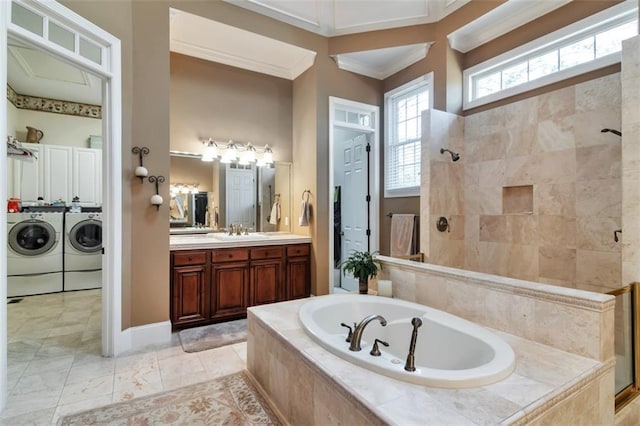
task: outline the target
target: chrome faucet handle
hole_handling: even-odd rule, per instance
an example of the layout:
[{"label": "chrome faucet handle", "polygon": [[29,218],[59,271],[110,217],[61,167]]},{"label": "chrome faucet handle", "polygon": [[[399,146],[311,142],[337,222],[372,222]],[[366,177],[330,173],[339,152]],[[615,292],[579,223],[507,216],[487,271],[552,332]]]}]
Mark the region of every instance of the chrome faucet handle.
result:
[{"label": "chrome faucet handle", "polygon": [[370,350],[370,355],[375,356],[381,356],[381,353],[379,349],[378,344],[379,343],[386,347],[390,346],[388,345],[390,344],[386,342],[376,338],[374,341],[374,344],[371,351]]},{"label": "chrome faucet handle", "polygon": [[239,224],[236,228],[236,235],[242,235],[242,232],[243,228],[242,224]]},{"label": "chrome faucet handle", "polygon": [[231,236],[233,235],[235,231],[234,229],[234,225],[232,224],[230,224],[229,227],[229,234],[227,235]]},{"label": "chrome faucet handle", "polygon": [[[353,336],[353,332],[352,327],[344,323],[339,324],[343,327],[346,327],[349,331],[348,330],[348,335],[345,340],[347,342],[351,342]],[[354,329],[356,325],[354,322]]]},{"label": "chrome faucet handle", "polygon": [[244,234],[242,235],[249,235],[249,231],[250,229],[249,227],[245,227],[244,230]]}]

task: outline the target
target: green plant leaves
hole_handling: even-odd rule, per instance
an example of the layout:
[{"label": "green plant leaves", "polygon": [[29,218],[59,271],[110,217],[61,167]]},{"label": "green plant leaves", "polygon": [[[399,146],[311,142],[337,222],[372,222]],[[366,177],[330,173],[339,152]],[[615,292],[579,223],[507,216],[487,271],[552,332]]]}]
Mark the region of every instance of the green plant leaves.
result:
[{"label": "green plant leaves", "polygon": [[367,280],[376,276],[381,267],[380,263],[372,257],[378,252],[371,253],[367,251],[354,251],[347,259],[342,262],[343,274],[350,273],[357,279],[362,282]]}]

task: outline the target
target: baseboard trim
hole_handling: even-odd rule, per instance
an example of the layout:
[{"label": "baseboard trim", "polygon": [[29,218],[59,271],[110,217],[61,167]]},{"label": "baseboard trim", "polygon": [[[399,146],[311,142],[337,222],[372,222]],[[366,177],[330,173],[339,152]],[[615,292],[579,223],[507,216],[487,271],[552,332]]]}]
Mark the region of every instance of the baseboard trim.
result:
[{"label": "baseboard trim", "polygon": [[148,346],[169,343],[171,340],[171,321],[164,321],[140,326],[132,327],[123,331],[121,335],[122,349],[121,353],[123,352],[136,351],[144,348]]}]

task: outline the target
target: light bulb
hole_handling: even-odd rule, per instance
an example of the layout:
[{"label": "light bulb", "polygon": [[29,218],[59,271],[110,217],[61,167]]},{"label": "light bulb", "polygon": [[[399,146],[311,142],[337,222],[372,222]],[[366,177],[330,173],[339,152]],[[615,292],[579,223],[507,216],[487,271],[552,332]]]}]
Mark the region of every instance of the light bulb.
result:
[{"label": "light bulb", "polygon": [[143,178],[147,176],[148,174],[148,170],[143,166],[137,166],[135,170],[135,176],[141,178]]},{"label": "light bulb", "polygon": [[273,153],[271,149],[268,145],[265,145],[263,159],[266,164],[272,164],[273,162]]},{"label": "light bulb", "polygon": [[150,199],[150,201],[152,205],[159,206],[163,204],[163,197],[158,194],[154,194]]}]

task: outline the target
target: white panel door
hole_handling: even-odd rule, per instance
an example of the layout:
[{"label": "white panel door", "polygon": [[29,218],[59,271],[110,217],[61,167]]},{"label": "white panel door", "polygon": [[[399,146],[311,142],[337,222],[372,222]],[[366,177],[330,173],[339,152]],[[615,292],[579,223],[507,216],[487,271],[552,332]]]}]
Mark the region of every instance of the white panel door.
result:
[{"label": "white panel door", "polygon": [[73,154],[72,189],[72,198],[78,196],[81,204],[87,203],[90,204],[101,204],[102,200],[101,194],[102,184],[102,175],[101,171],[102,161],[102,150],[98,149],[84,148],[73,147]]},{"label": "white panel door", "polygon": [[255,230],[255,202],[256,198],[255,179],[255,170],[235,169],[227,166],[226,173],[226,223],[229,228],[231,224],[236,225],[242,224],[243,228],[250,228]]},{"label": "white panel door", "polygon": [[13,190],[9,190],[14,193],[9,195],[18,197],[23,201],[36,201],[39,196],[44,197],[44,174],[43,170],[44,160],[43,158],[45,154],[44,145],[23,143],[21,146],[34,152],[36,159],[31,161],[13,160]]},{"label": "white panel door", "polygon": [[[344,260],[355,251],[368,251],[368,246],[367,242],[368,204],[366,200],[367,192],[367,171],[368,161],[366,149],[367,143],[367,136],[363,134],[344,142],[342,146],[342,165],[343,181],[341,202],[342,236],[342,260]],[[342,277],[341,286],[350,291],[358,291],[358,280],[348,274]]]},{"label": "white panel door", "polygon": [[46,201],[62,200],[70,204],[72,198],[72,147],[51,145],[44,145],[44,164],[43,168],[44,174],[44,197]]}]

